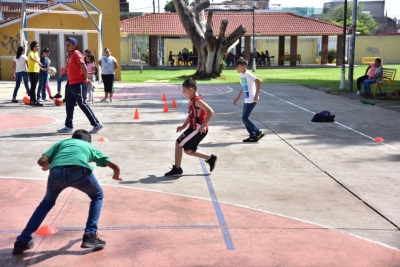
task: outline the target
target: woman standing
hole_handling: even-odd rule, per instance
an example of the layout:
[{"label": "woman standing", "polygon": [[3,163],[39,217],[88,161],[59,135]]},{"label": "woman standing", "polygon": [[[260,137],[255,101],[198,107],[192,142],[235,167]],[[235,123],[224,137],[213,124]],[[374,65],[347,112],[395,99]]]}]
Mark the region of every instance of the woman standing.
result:
[{"label": "woman standing", "polygon": [[14,55],[13,62],[13,78],[16,82],[16,83],[11,102],[16,103],[18,103],[18,99],[17,101],[16,98],[20,85],[21,81],[21,79],[23,79],[27,94],[29,94],[29,90],[28,75],[27,71],[28,67],[28,59],[26,55],[25,54],[25,50],[23,46],[19,46],[17,50],[17,53],[15,57]]},{"label": "woman standing", "polygon": [[102,78],[104,86],[105,96],[101,101],[102,102],[112,102],[113,98],[114,89],[113,87],[114,83],[115,69],[118,68],[117,60],[112,56],[111,57],[111,52],[109,48],[105,48],[104,51],[104,56],[99,60],[98,64],[101,66],[102,70]]},{"label": "woman standing", "polygon": [[28,54],[28,74],[30,81],[31,85],[30,92],[30,105],[35,106],[41,107],[43,105],[39,103],[36,99],[36,87],[38,82],[40,67],[43,65],[40,61],[39,54],[38,56],[39,45],[37,41],[32,41],[30,45],[30,50]]}]

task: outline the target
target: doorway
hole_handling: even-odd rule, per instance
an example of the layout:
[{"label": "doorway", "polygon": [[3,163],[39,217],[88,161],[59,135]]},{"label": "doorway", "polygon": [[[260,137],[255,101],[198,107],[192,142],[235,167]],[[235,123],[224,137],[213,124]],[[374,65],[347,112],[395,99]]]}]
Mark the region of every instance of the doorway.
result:
[{"label": "doorway", "polygon": [[[49,48],[50,52],[49,58],[51,62],[50,66],[55,67],[58,71],[60,67],[59,62],[59,55],[58,51],[59,43],[58,45],[59,40],[58,35],[54,34],[40,34],[40,38],[39,43],[41,48],[40,47],[39,55],[42,48]],[[53,76],[50,76],[50,79],[56,79],[59,75],[57,70],[57,75]]]}]

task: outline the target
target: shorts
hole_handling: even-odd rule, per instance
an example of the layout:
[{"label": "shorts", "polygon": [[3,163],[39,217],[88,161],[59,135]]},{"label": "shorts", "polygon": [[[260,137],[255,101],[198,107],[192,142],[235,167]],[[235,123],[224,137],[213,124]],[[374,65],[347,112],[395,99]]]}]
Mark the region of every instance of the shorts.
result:
[{"label": "shorts", "polygon": [[197,151],[197,147],[199,144],[204,138],[207,135],[208,131],[204,133],[200,133],[197,129],[188,128],[178,137],[177,142],[185,151],[191,150],[193,151]]}]

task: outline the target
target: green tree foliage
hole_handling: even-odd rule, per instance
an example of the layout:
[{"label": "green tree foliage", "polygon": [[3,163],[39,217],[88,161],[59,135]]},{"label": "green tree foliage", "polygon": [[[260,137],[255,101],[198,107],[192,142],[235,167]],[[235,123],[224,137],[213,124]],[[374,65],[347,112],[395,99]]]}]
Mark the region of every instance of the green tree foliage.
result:
[{"label": "green tree foliage", "polygon": [[[165,12],[169,12],[176,13],[175,5],[174,4],[173,0],[170,0],[169,2],[168,0],[164,8]],[[187,7],[189,4],[189,0],[184,0],[184,2],[186,5]]]},{"label": "green tree foliage", "polygon": [[[364,13],[364,5],[359,3],[357,11],[356,31],[361,33],[361,35],[368,35],[371,31],[379,28],[379,26],[370,14]],[[331,10],[323,16],[322,20],[328,22],[338,25],[343,26],[344,16],[344,5],[340,5],[337,9]],[[346,23],[347,27],[350,27],[352,23],[352,8],[353,10],[352,4],[347,6],[347,14]]]}]

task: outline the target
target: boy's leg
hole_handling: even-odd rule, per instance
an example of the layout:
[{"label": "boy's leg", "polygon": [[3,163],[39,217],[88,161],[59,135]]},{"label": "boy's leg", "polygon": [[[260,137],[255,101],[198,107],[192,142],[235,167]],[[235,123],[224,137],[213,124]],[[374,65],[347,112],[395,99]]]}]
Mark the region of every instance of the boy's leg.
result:
[{"label": "boy's leg", "polygon": [[175,165],[178,169],[179,168],[181,167],[182,157],[183,155],[182,148],[178,143],[177,141],[175,144]]},{"label": "boy's leg", "polygon": [[19,89],[22,77],[21,72],[17,72],[16,75],[16,83],[13,94],[12,98],[13,100],[16,99],[17,94]]},{"label": "boy's leg", "polygon": [[28,73],[26,72],[22,72],[22,76],[26,90],[26,91],[29,96],[30,87],[29,86],[29,82]]},{"label": "boy's leg", "polygon": [[[66,88],[65,94],[66,102],[66,115],[65,126],[72,129],[73,127],[73,118],[75,103],[75,97],[73,93],[72,92],[72,88]],[[70,87],[72,86],[67,86]]]},{"label": "boy's leg", "polygon": [[[62,167],[54,167],[50,172],[48,179],[46,194],[44,198],[34,212],[27,224],[25,228],[22,232],[17,238],[17,242],[15,242],[13,254],[21,254],[25,250],[29,248],[33,247],[33,243],[31,243],[31,247],[28,245],[32,239],[32,235],[39,227],[45,218],[48,213],[54,205],[58,196],[67,186],[62,182]],[[24,247],[24,243],[26,246]]]},{"label": "boy's leg", "polygon": [[[84,113],[90,122],[93,127],[100,125],[100,123],[96,117],[94,113],[90,107],[86,102],[87,91],[87,87],[86,83],[82,83],[80,84],[75,84],[69,87],[68,91],[71,91],[71,93],[68,92],[68,97],[72,94],[74,95],[74,99],[78,104],[80,108]],[[69,101],[67,97],[67,99],[67,104]]]},{"label": "boy's leg", "polygon": [[246,128],[250,135],[250,138],[252,138],[256,137],[257,133],[261,132],[260,131],[259,128],[254,125],[254,124],[249,118],[252,111],[256,105],[256,103],[244,103],[242,117],[242,121],[246,127]]}]

